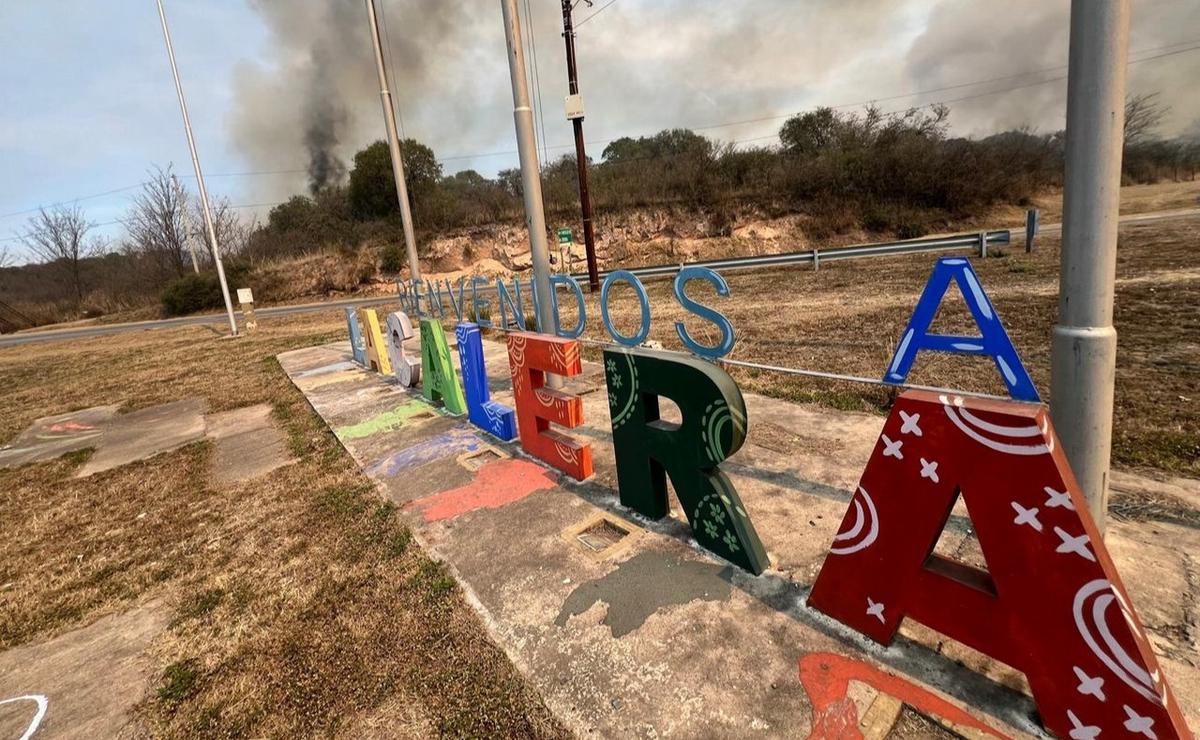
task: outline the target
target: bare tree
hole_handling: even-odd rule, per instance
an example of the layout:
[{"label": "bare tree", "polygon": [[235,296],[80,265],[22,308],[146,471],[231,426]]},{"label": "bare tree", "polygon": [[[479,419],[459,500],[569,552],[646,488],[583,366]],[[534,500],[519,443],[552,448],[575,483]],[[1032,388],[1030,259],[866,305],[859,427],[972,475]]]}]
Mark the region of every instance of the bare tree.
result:
[{"label": "bare tree", "polygon": [[1145,143],[1162,122],[1170,108],[1159,101],[1159,92],[1127,96],[1125,107],[1124,146],[1127,147]]},{"label": "bare tree", "polygon": [[[214,202],[210,202],[213,225],[222,257],[231,257],[242,253],[248,243],[250,235],[257,227],[256,222],[245,223],[227,198],[220,198]],[[190,210],[191,222],[196,225],[196,232],[199,243],[205,244],[205,264],[212,266],[212,251],[204,224],[202,206],[196,198]]]},{"label": "bare tree", "polygon": [[67,206],[59,205],[50,209],[42,208],[37,215],[29,220],[27,231],[22,238],[23,244],[44,263],[58,265],[71,286],[77,307],[82,303],[83,285],[81,262],[91,255],[93,246],[86,238],[93,224],[86,219],[82,211],[77,205]]},{"label": "bare tree", "polygon": [[10,265],[14,260],[10,252],[8,247],[0,247],[0,268],[4,268]]},{"label": "bare tree", "polygon": [[150,174],[140,193],[134,197],[134,203],[125,221],[128,237],[126,252],[143,258],[157,274],[159,282],[182,276],[189,267],[187,208],[186,195],[177,187],[169,167],[164,169],[156,167]]}]

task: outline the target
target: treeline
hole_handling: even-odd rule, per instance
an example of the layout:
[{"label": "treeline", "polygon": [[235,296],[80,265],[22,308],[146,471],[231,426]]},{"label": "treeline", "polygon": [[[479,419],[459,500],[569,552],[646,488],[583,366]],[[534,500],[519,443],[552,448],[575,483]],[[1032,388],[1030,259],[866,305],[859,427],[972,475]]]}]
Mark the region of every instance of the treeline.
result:
[{"label": "treeline", "polygon": [[[908,239],[975,215],[996,204],[1025,204],[1047,188],[1062,185],[1064,134],[1011,130],[976,140],[949,136],[947,107],[936,106],[889,114],[871,106],[858,113],[821,108],[785,120],[774,143],[748,147],[722,143],[685,128],[614,140],[589,164],[594,206],[601,213],[668,205],[702,212],[714,235],[731,232],[735,211],[750,206],[769,216],[805,214],[803,226],[815,240],[858,228]],[[196,202],[167,170],[155,169],[123,219],[126,235],[115,243],[89,238],[91,224],[78,206],[47,209],[31,220],[22,240],[41,264],[0,270],[0,295],[7,302],[61,316],[101,313],[162,299],[172,312],[220,305]],[[215,224],[229,270],[243,275],[248,264],[332,250],[360,276],[379,268],[393,274],[403,268],[397,199],[387,145],[378,141],[356,153],[347,182],[310,195],[298,195],[271,210],[264,224],[243,222],[229,203],[217,203]],[[401,143],[419,246],[445,230],[523,220],[521,172],[511,168],[490,179],[471,169],[447,175],[433,150],[411,138]],[[1200,136],[1165,140],[1154,135],[1166,111],[1154,94],[1131,98],[1126,107],[1125,182],[1192,179],[1200,162]],[[549,222],[574,223],[578,212],[577,167],[572,154],[543,165],[543,190]],[[367,242],[388,244],[381,265],[365,264],[358,247]],[[200,262],[201,275],[192,275],[192,251]]]}]

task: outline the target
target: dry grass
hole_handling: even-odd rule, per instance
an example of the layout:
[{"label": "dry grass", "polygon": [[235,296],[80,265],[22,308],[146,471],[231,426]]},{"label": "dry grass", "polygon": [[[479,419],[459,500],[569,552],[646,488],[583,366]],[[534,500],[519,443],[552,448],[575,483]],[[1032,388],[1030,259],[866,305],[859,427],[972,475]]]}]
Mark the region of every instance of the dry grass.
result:
[{"label": "dry grass", "polygon": [[[1200,220],[1178,220],[1131,225],[1122,231],[1115,322],[1119,333],[1114,461],[1120,466],[1200,476],[1200,295]],[[703,284],[693,287],[695,297],[724,311],[737,329],[739,340],[730,359],[880,378],[930,272],[931,256],[915,256],[825,264],[818,273],[801,266],[728,275],[732,296],[717,300]],[[1021,251],[974,263],[1044,399],[1049,401],[1050,335],[1057,316],[1058,239],[1043,237],[1032,256]],[[731,371],[744,389],[801,402],[814,402],[840,409],[880,412],[889,407],[894,394],[890,389],[809,379],[735,367]],[[925,354],[918,361],[910,382],[1003,394],[998,373],[989,360]],[[672,297],[670,280],[647,283],[653,309],[651,336],[669,348],[680,348],[673,324],[681,319],[698,340],[714,344],[719,337],[711,324],[689,317]],[[613,317],[622,333],[633,334],[637,328],[636,303],[628,287],[617,287],[611,305]],[[963,305],[960,311],[943,312],[933,328],[940,331],[973,330]],[[589,339],[604,339],[597,297],[588,296]],[[564,327],[574,325],[574,314],[563,316]]]},{"label": "dry grass", "polygon": [[341,314],[272,320],[254,337],[225,341],[202,327],[0,350],[0,439],[9,439],[37,416],[111,402],[135,409],[188,396],[205,397],[212,411],[271,402],[299,461],[262,481],[220,491],[208,484],[210,446],[205,442],[80,481],[71,476],[88,453],[0,473],[0,516],[6,535],[0,543],[0,584],[10,584],[0,596],[0,649],[45,639],[138,603],[161,599],[176,611],[171,625],[151,649],[162,678],[135,711],[136,733],[178,737],[219,736],[379,735],[559,736],[563,730],[488,635],[442,565],[424,556],[390,505],[384,503],[272,359],[277,352],[341,336]]}]

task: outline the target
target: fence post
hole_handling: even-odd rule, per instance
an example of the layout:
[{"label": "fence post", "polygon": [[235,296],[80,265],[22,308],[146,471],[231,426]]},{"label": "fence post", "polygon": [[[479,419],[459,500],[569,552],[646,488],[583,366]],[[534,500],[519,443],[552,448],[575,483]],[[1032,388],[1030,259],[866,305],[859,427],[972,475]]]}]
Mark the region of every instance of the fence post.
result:
[{"label": "fence post", "polygon": [[820,267],[820,262],[819,249],[814,247],[813,252],[813,263],[814,271],[819,271]]},{"label": "fence post", "polygon": [[1026,232],[1025,249],[1026,253],[1032,253],[1035,238],[1039,231],[1040,223],[1040,211],[1037,209],[1028,209],[1026,216]]},{"label": "fence post", "polygon": [[987,231],[981,231],[979,237],[980,246],[979,251],[981,258],[987,258],[988,254],[988,247],[987,243],[988,233]]}]

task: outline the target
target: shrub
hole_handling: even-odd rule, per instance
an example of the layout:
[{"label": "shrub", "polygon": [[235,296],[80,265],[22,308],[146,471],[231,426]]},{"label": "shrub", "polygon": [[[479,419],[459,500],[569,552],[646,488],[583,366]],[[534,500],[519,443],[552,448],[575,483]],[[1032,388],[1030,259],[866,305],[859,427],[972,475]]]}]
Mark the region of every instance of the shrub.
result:
[{"label": "shrub", "polygon": [[[170,316],[177,316],[224,307],[224,302],[219,277],[215,271],[197,273],[189,273],[170,282],[162,292],[161,301],[165,312]],[[245,282],[250,270],[240,263],[230,263],[225,268],[226,276],[231,294],[239,287],[248,287]]]},{"label": "shrub", "polygon": [[395,275],[400,273],[405,265],[403,254],[398,244],[394,243],[390,243],[382,249],[380,268],[383,273],[391,275]]}]

